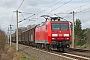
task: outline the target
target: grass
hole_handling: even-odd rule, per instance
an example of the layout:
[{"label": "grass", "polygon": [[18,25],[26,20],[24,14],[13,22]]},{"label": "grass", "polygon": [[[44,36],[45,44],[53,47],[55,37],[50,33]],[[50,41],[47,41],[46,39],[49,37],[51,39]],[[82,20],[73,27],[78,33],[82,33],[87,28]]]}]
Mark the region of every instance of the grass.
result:
[{"label": "grass", "polygon": [[36,60],[36,58],[28,53],[24,52],[26,51],[21,50],[19,50],[23,52],[32,58],[32,60]]},{"label": "grass", "polygon": [[[21,50],[19,50],[17,55],[17,59],[20,59],[20,60],[30,60],[23,55],[19,53],[21,53]],[[16,49],[15,46],[12,45],[12,47],[14,49],[14,51],[16,51]],[[19,54],[20,54],[20,55]],[[18,56],[19,55],[19,56]]]},{"label": "grass", "polygon": [[21,60],[29,60],[29,59],[23,56],[22,55]]},{"label": "grass", "polygon": [[32,60],[36,60],[36,58],[35,57],[30,55],[31,54],[25,53],[29,56],[32,57]]},{"label": "grass", "polygon": [[77,48],[86,49],[90,49],[88,44],[85,44],[81,46],[79,45],[75,47]]},{"label": "grass", "polygon": [[[30,57],[31,57],[32,60],[36,60],[36,58],[28,53],[20,49],[19,50],[18,52],[22,52],[21,51],[28,55]],[[23,54],[21,57],[18,57],[22,60],[28,60],[30,59],[26,58]],[[12,45],[12,47],[15,51],[16,50],[15,46]]]},{"label": "grass", "polygon": [[16,49],[16,47],[12,45],[12,47],[15,51]]}]

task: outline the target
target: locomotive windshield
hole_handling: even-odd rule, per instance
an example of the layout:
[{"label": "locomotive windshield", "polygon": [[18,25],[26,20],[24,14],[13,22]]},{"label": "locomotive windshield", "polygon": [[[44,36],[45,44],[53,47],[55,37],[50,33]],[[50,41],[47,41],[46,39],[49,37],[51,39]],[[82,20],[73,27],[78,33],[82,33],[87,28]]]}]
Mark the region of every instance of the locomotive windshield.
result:
[{"label": "locomotive windshield", "polygon": [[68,30],[68,24],[52,24],[52,30]]}]

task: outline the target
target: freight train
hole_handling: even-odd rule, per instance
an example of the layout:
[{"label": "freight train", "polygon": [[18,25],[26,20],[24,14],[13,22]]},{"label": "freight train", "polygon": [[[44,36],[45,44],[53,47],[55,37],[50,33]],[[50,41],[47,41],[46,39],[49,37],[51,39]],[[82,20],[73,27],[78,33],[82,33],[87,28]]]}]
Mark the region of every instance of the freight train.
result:
[{"label": "freight train", "polygon": [[[56,50],[66,52],[70,46],[71,42],[71,31],[70,22],[68,21],[60,21],[60,17],[49,17],[51,18],[47,20],[46,18],[46,21],[41,24],[35,26],[25,31],[24,31],[18,35],[19,37],[18,41],[19,39],[19,43],[33,46],[40,48],[43,48],[49,50]],[[16,38],[15,34],[13,37],[12,35],[12,42],[15,42],[16,41],[15,37]]]}]

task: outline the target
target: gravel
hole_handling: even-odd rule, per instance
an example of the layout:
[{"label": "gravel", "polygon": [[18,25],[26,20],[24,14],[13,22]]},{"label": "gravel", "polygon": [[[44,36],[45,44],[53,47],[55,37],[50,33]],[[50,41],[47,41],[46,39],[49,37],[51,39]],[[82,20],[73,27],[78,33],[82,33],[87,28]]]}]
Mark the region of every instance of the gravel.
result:
[{"label": "gravel", "polygon": [[[31,60],[69,60],[71,59],[67,59],[63,57],[58,56],[45,52],[39,51],[41,50],[36,50],[36,49],[30,46],[20,45],[19,46],[19,50],[22,51],[25,56]],[[15,44],[15,46],[16,46],[16,45]]]}]

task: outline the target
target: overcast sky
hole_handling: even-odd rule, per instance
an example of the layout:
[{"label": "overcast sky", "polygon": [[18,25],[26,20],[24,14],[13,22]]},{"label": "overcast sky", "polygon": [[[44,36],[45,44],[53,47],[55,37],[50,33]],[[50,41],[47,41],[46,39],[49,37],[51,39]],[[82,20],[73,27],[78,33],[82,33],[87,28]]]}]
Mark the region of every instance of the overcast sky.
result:
[{"label": "overcast sky", "polygon": [[[37,21],[31,21],[27,20],[20,23],[19,22],[19,27],[21,27],[26,26],[32,24],[30,25],[34,24],[38,24],[46,20],[44,19],[39,16],[44,15],[46,14],[51,16],[55,14],[56,14],[59,16],[60,16],[70,21],[72,21],[72,15],[70,14],[58,14],[56,13],[63,13],[61,12],[65,13],[69,13],[73,11],[77,12],[81,12],[76,14],[75,15],[75,21],[77,17],[79,20],[80,18],[82,25],[82,29],[89,28],[90,28],[90,0],[24,0],[24,1],[20,8],[19,7],[22,1],[23,0],[1,0],[0,3],[1,1],[0,6],[0,26],[3,30],[7,31],[10,24],[14,25],[13,26],[13,29],[17,28],[16,27],[16,12],[13,12],[17,10],[17,8],[20,12],[33,13],[33,14],[29,14],[21,13],[23,14],[19,13],[19,21],[24,19],[25,18],[29,17],[29,16],[33,16],[31,17],[28,19],[33,19]],[[34,16],[31,15],[35,14],[35,16]],[[39,19],[34,19],[34,18],[38,18]]]}]

